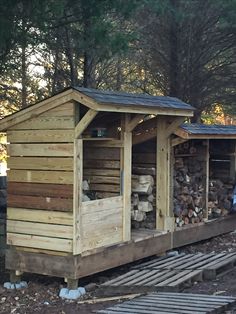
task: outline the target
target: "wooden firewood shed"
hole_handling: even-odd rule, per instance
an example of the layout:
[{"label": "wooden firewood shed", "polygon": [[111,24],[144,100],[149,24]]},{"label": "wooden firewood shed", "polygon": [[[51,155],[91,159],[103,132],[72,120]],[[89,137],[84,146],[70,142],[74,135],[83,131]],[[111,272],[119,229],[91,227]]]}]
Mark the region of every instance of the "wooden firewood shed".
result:
[{"label": "wooden firewood shed", "polygon": [[[7,133],[8,147],[8,192],[6,268],[11,271],[11,281],[19,280],[21,273],[28,272],[66,278],[69,288],[75,287],[79,278],[142,258],[163,252],[172,248],[177,244],[181,245],[180,241],[173,243],[177,232],[184,236],[185,230],[174,231],[174,220],[172,208],[171,164],[172,146],[177,141],[173,135],[185,118],[193,115],[193,107],[175,98],[102,91],[91,89],[71,87],[58,94],[9,116],[0,121],[0,131]],[[131,230],[132,159],[132,146],[148,140],[153,134],[156,139],[155,163],[156,167],[155,186],[155,207],[156,221],[155,228],[151,230]],[[229,218],[197,228],[193,231],[192,242],[232,230],[234,222]],[[138,169],[147,161],[140,160]],[[150,122],[151,128],[145,128]]]}]

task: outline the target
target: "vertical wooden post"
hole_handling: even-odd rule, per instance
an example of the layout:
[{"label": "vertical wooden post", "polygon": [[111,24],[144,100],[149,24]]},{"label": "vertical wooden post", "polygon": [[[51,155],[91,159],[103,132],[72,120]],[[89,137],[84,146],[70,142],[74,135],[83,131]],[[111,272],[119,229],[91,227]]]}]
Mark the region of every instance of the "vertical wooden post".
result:
[{"label": "vertical wooden post", "polygon": [[74,173],[73,196],[73,249],[73,254],[75,255],[81,253],[81,238],[82,232],[81,213],[80,211],[82,199],[82,191],[83,169],[83,140],[81,139],[75,139],[74,142]]},{"label": "vertical wooden post", "polygon": [[174,229],[174,220],[170,212],[171,193],[170,192],[170,134],[166,130],[167,126],[167,122],[166,118],[162,116],[163,117],[157,117],[157,141],[156,164],[157,173],[156,178],[156,229],[160,230],[171,231]]},{"label": "vertical wooden post", "polygon": [[236,179],[236,140],[233,140],[232,143],[232,154],[230,158],[230,177],[234,183]]},{"label": "vertical wooden post", "polygon": [[208,217],[208,207],[209,189],[209,166],[210,152],[209,139],[207,139],[205,143],[206,143],[205,147],[206,151],[205,156],[205,182],[204,187],[205,191],[204,196],[205,196],[204,203],[205,210],[203,216],[207,221]]},{"label": "vertical wooden post", "polygon": [[123,180],[122,184],[123,202],[123,241],[129,241],[131,237],[131,190],[132,168],[132,132],[127,131],[127,126],[130,119],[130,115],[126,113],[123,117],[121,126],[122,130],[121,139],[123,139],[124,145],[122,152],[121,160],[122,168],[122,174]]}]

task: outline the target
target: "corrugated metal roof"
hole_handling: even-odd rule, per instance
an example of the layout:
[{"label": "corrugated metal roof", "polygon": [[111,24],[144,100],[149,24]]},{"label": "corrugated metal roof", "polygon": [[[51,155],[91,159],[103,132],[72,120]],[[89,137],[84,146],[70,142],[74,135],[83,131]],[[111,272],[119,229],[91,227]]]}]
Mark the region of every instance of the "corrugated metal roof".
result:
[{"label": "corrugated metal roof", "polygon": [[175,109],[194,110],[194,107],[178,99],[173,97],[161,96],[153,96],[146,94],[135,94],[122,92],[106,91],[94,89],[79,87],[72,87],[75,89],[89,97],[93,99],[100,104],[105,104],[123,106],[133,106],[131,105],[137,106],[168,109]]},{"label": "corrugated metal roof", "polygon": [[187,132],[187,133],[195,135],[236,135],[236,125],[213,125],[199,124],[195,123],[189,124],[186,123],[181,125],[180,128]]}]

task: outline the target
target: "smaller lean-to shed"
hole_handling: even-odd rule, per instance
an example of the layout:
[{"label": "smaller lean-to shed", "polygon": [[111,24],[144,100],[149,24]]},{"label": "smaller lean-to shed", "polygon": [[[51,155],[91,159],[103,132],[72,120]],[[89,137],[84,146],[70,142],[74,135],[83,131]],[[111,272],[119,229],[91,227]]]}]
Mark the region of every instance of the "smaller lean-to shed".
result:
[{"label": "smaller lean-to shed", "polygon": [[[174,133],[176,135],[172,140],[174,150],[173,153],[175,159],[174,170],[174,204],[173,208],[175,216],[176,226],[184,227],[195,222],[217,224],[217,222],[229,219],[234,222],[234,215],[227,216],[232,213],[232,203],[233,191],[236,184],[236,125],[219,125],[187,124],[182,124]],[[194,238],[191,233],[185,232],[185,236],[175,237],[176,243],[188,244],[192,242]],[[222,234],[228,230],[222,228]]]}]

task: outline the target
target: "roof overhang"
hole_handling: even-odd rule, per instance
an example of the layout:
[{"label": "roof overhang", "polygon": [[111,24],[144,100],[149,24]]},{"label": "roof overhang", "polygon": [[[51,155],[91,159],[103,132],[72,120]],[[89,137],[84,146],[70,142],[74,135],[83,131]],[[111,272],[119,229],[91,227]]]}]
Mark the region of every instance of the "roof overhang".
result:
[{"label": "roof overhang", "polygon": [[100,103],[96,101],[92,98],[72,87],[60,93],[21,110],[17,112],[6,117],[0,121],[0,132],[3,132],[15,125],[36,117],[45,112],[49,110],[57,107],[65,103],[69,102],[74,101],[94,110],[104,112],[129,113],[141,114],[150,115],[159,115],[176,116],[189,117],[193,116],[193,108],[189,109],[164,108],[145,106],[132,105],[126,106],[122,106],[112,103]]},{"label": "roof overhang", "polygon": [[236,128],[235,130],[235,134],[230,134],[226,133],[224,134],[210,133],[212,134],[207,133],[195,134],[197,133],[192,133],[189,131],[181,127],[180,127],[173,133],[176,135],[181,138],[186,140],[197,139],[236,139]]}]

